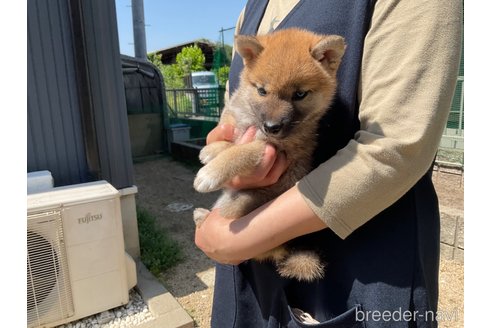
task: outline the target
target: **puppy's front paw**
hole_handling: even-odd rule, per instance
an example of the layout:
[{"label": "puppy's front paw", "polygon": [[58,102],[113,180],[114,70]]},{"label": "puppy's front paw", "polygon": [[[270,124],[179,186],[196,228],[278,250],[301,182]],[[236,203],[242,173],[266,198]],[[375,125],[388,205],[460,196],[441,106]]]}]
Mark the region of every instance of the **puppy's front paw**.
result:
[{"label": "puppy's front paw", "polygon": [[197,174],[194,181],[194,187],[196,191],[204,193],[219,190],[224,183],[224,179],[219,172],[210,168],[210,166],[206,166],[201,168]]},{"label": "puppy's front paw", "polygon": [[196,208],[193,213],[193,215],[194,221],[197,227],[199,227],[209,214],[210,212],[209,210],[202,208]]},{"label": "puppy's front paw", "polygon": [[199,159],[202,164],[207,164],[217,155],[213,151],[212,147],[208,146],[203,147],[199,154]]},{"label": "puppy's front paw", "polygon": [[200,151],[199,156],[200,161],[204,164],[208,164],[210,162],[215,158],[223,151],[230,147],[232,143],[225,141],[218,141],[210,144],[206,146]]}]

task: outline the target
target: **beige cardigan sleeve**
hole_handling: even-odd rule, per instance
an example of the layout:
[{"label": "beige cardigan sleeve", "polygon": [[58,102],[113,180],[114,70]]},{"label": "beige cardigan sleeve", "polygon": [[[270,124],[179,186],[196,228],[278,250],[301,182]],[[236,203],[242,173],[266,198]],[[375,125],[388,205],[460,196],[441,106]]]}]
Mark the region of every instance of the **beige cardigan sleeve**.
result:
[{"label": "beige cardigan sleeve", "polygon": [[447,119],[456,81],[461,48],[462,18],[462,0],[441,1],[433,0],[378,0],[375,5],[373,17],[365,42],[362,63],[360,89],[360,107],[359,111],[360,129],[351,141],[333,157],[311,172],[298,183],[298,188],[313,211],[341,238],[345,238],[352,232],[399,199],[423,176],[430,166],[436,153],[442,132]]}]

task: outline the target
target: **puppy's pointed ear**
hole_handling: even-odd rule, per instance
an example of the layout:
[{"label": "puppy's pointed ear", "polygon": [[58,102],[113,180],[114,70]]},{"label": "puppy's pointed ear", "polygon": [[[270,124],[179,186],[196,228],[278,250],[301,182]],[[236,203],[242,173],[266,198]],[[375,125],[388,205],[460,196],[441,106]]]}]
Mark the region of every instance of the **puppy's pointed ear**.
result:
[{"label": "puppy's pointed ear", "polygon": [[255,61],[259,54],[263,51],[263,47],[260,43],[257,38],[253,36],[237,35],[235,38],[235,49],[243,59],[245,66]]},{"label": "puppy's pointed ear", "polygon": [[336,73],[340,63],[346,47],[343,37],[336,35],[330,35],[322,38],[314,47],[311,51],[311,55],[317,60],[322,63],[326,70],[332,73]]}]

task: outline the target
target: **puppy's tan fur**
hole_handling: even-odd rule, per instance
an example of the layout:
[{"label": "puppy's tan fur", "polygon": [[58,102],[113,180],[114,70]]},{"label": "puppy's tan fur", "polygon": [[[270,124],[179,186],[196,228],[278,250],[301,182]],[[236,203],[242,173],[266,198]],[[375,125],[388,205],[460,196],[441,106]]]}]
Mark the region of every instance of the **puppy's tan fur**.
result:
[{"label": "puppy's tan fur", "polygon": [[[316,133],[319,121],[329,107],[336,89],[336,73],[345,49],[343,37],[332,35],[318,35],[304,30],[294,29],[285,29],[263,36],[236,36],[235,47],[244,62],[244,69],[241,75],[239,87],[225,107],[219,123],[229,123],[235,125],[238,132],[236,140],[251,126],[256,126],[257,132],[254,141],[246,144],[239,144],[223,141],[213,143],[203,148],[200,154],[200,160],[206,165],[199,170],[194,182],[195,189],[200,192],[208,192],[224,188],[223,193],[214,206],[219,207],[223,216],[233,219],[241,217],[286,191],[311,170],[312,155],[316,146]],[[255,259],[260,260],[272,260],[277,266],[279,274],[285,277],[308,281],[323,277],[324,263],[315,251],[294,246],[289,242]],[[288,168],[275,184],[268,187],[251,190],[234,190],[225,188],[225,184],[237,175],[246,175],[253,172],[262,159],[266,143],[274,144],[278,152],[284,152],[290,164]],[[197,209],[194,214],[196,223],[200,224],[206,217],[209,211],[203,209]]]}]

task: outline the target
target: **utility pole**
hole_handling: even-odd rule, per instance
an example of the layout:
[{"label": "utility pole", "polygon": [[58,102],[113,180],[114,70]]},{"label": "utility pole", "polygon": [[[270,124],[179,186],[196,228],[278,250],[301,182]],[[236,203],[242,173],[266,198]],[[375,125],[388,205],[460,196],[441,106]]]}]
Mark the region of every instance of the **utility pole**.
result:
[{"label": "utility pole", "polygon": [[145,28],[144,7],[143,0],[132,0],[132,9],[133,25],[134,43],[134,47],[135,57],[140,59],[147,60],[146,37]]},{"label": "utility pole", "polygon": [[221,57],[221,61],[220,65],[222,65],[224,64],[226,60],[226,56],[224,40],[224,31],[232,30],[236,28],[234,27],[232,27],[224,29],[223,26],[219,32],[221,33],[221,45],[222,49],[220,59]]},{"label": "utility pole", "polygon": [[221,28],[221,30],[219,31],[221,34],[221,40],[222,48],[224,48],[224,31],[226,31],[235,29],[235,27],[231,27],[229,28],[225,28],[227,29]]}]

